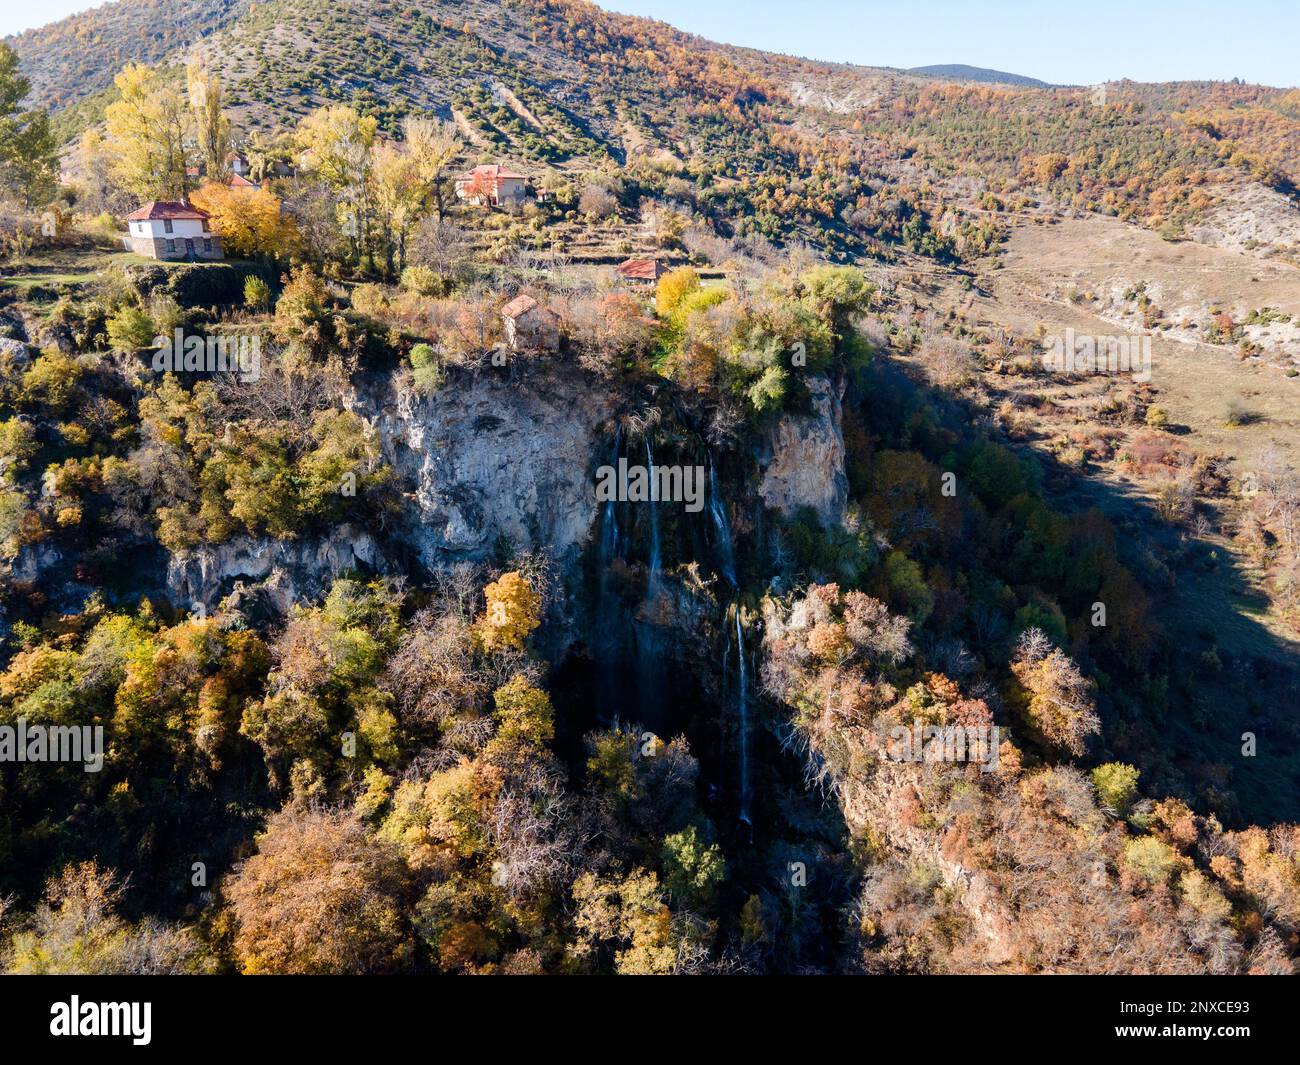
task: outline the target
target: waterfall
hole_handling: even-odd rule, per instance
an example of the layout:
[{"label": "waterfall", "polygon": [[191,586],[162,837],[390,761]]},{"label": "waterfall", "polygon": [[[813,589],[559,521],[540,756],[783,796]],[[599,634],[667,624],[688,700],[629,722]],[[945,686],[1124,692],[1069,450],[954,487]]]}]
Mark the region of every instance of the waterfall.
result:
[{"label": "waterfall", "polygon": [[[623,549],[615,499],[611,497],[603,506],[597,560],[598,574],[596,611],[592,647],[598,662],[600,713],[607,721],[618,717],[621,709],[617,674],[621,640],[620,609],[610,588],[610,570]],[[621,429],[615,432],[609,464],[617,468],[621,444]]]},{"label": "waterfall", "polygon": [[[652,495],[649,511],[650,537],[649,572],[648,597],[653,598],[658,588],[661,567],[658,519],[656,501]],[[652,487],[657,483],[651,445],[647,437],[646,444],[647,469]]]},{"label": "waterfall", "polygon": [[[605,502],[603,509],[599,556],[601,589],[603,596],[608,567],[618,555],[620,550],[620,535],[617,520],[616,502],[612,492],[611,498]],[[609,465],[617,470],[621,438],[621,429],[615,433]]]},{"label": "waterfall", "polygon": [[[648,502],[648,516],[650,537],[646,595],[634,627],[637,657],[638,695],[641,721],[653,730],[661,727],[662,711],[660,684],[663,658],[662,638],[658,623],[660,605],[659,601],[662,594],[661,559],[657,501],[652,497]],[[652,484],[656,483],[653,474],[654,469],[653,454],[648,437],[646,443],[646,461]]]},{"label": "waterfall", "polygon": [[709,511],[716,534],[716,568],[732,588],[733,594],[728,610],[734,614],[734,633],[728,625],[727,649],[724,655],[724,671],[728,669],[731,647],[733,640],[736,654],[735,695],[737,724],[739,821],[753,829],[750,815],[748,678],[741,607],[734,549],[725,503],[718,488],[714,463],[709,455]]},{"label": "waterfall", "polygon": [[752,828],[752,822],[750,817],[748,727],[748,684],[744,637],[740,604],[738,600],[734,603],[736,644],[738,665],[737,678],[738,737],[739,755],[739,820]]},{"label": "waterfall", "polygon": [[722,575],[734,589],[738,584],[734,554],[734,548],[729,526],[725,503],[718,490],[714,465],[710,455],[709,468],[709,509],[718,539],[718,564]]}]

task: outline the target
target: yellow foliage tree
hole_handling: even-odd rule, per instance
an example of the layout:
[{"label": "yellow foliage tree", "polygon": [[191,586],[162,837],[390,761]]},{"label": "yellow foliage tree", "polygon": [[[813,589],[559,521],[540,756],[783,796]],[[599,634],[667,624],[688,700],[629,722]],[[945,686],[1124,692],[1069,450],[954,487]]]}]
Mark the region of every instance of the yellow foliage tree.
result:
[{"label": "yellow foliage tree", "polygon": [[665,902],[656,873],[636,868],[624,877],[601,878],[590,872],[581,874],[571,887],[576,909],[574,919],[579,933],[578,948],[581,953],[593,954],[602,949],[614,948],[615,971],[627,975],[651,975],[673,973],[677,954],[672,939],[672,914]]},{"label": "yellow foliage tree", "polygon": [[221,238],[224,252],[229,256],[249,258],[258,257],[272,258],[287,257],[297,245],[298,231],[292,219],[282,214],[280,200],[266,188],[232,188],[218,182],[209,182],[194,192],[191,198],[193,204],[211,215],[211,227]]},{"label": "yellow foliage tree", "polygon": [[546,692],[529,684],[525,676],[517,675],[494,692],[495,713],[498,723],[498,740],[505,744],[523,743],[541,747],[554,737],[554,711],[549,697]]},{"label": "yellow foliage tree", "polygon": [[165,86],[155,71],[146,65],[130,63],[114,79],[120,98],[105,109],[106,144],[113,180],[123,190],[140,199],[180,199],[188,191],[185,144],[189,131],[189,116],[180,95]]},{"label": "yellow foliage tree", "polygon": [[686,296],[700,286],[700,276],[693,268],[683,267],[671,271],[661,277],[657,284],[656,293],[656,312],[662,317],[670,316]]},{"label": "yellow foliage tree", "polygon": [[524,576],[517,571],[510,571],[485,587],[486,609],[476,622],[475,631],[481,646],[488,650],[521,650],[526,639],[540,624],[541,598]]},{"label": "yellow foliage tree", "polygon": [[362,116],[354,109],[345,105],[320,108],[307,117],[298,128],[297,138],[306,166],[338,194],[339,220],[353,239],[366,243],[371,226],[373,210],[372,193],[373,148],[378,126],[374,116]]},{"label": "yellow foliage tree", "polygon": [[223,172],[229,141],[229,122],[222,111],[222,91],[220,79],[209,71],[201,57],[196,57],[187,66],[187,94],[195,129],[195,138],[209,177],[214,178]]}]

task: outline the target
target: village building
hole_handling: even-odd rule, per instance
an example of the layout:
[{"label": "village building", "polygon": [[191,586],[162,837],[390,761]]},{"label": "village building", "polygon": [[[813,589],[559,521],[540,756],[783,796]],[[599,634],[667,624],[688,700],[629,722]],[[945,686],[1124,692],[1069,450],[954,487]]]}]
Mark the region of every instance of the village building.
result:
[{"label": "village building", "polygon": [[558,351],[560,336],[560,318],[554,311],[540,304],[531,296],[523,294],[508,302],[501,310],[507,342],[512,351]]},{"label": "village building", "polygon": [[228,178],[226,184],[233,189],[240,189],[257,190],[261,188],[260,183],[251,180],[238,173],[231,173]]},{"label": "village building", "polygon": [[625,261],[617,266],[617,272],[621,280],[633,284],[655,284],[669,269],[657,259],[633,258]]},{"label": "village building", "polygon": [[172,260],[219,260],[223,258],[220,240],[211,230],[207,213],[183,201],[152,201],[126,217],[128,233],[124,239],[125,249],[150,258]]},{"label": "village building", "polygon": [[461,199],[480,206],[515,208],[522,207],[526,197],[527,179],[522,175],[509,170],[500,164],[479,165],[468,172],[457,177],[455,181],[456,195]]},{"label": "village building", "polygon": [[247,177],[251,172],[249,161],[244,154],[236,151],[230,151],[225,158],[225,164],[232,174],[242,177]]}]

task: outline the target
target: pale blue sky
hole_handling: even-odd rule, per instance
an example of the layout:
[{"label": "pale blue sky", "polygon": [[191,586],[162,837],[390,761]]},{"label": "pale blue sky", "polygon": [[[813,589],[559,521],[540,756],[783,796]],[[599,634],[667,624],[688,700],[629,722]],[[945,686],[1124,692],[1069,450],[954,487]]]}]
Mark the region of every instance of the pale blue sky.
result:
[{"label": "pale blue sky", "polygon": [[[632,14],[648,15],[714,40],[835,61],[902,67],[959,62],[1014,72],[1057,83],[1088,84],[1125,77],[1148,81],[1244,78],[1249,81],[1281,86],[1300,86],[1300,0],[1090,0],[1086,3],[1046,0],[818,0],[796,4],[784,0],[605,0],[602,6]],[[98,5],[94,0],[44,0],[36,5],[0,0],[0,36],[56,20],[74,11]]]},{"label": "pale blue sky", "polygon": [[1122,78],[1151,81],[1243,78],[1248,81],[1288,87],[1300,85],[1300,0],[1090,0],[1082,3],[1059,0],[814,0],[802,3],[773,0],[604,0],[601,6],[631,14],[651,16],[714,40],[819,59],[906,68],[940,63],[961,63],[1012,72],[1054,83],[1089,84]]}]

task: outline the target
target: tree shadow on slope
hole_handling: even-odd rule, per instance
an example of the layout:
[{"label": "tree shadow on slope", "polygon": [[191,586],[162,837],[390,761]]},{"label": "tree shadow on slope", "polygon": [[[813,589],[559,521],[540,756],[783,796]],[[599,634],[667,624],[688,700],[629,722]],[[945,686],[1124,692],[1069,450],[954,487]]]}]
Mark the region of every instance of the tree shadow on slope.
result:
[{"label": "tree shadow on slope", "polygon": [[[985,412],[966,399],[917,380],[898,360],[881,356],[858,380],[848,395],[881,447],[916,448],[941,468],[960,465],[962,453],[988,439],[1003,445],[1041,470],[1042,499],[1053,509],[1075,521],[1094,521],[1091,510],[1104,515],[1114,528],[1114,555],[1139,582],[1151,603],[1142,631],[1118,631],[1110,639],[1151,645],[1150,655],[1127,656],[1089,647],[1087,604],[1077,604],[1066,645],[1098,680],[1103,732],[1088,761],[1130,761],[1143,771],[1143,790],[1155,799],[1174,794],[1231,825],[1300,820],[1300,652],[1257,618],[1267,606],[1240,560],[1221,546],[1199,541],[1170,525],[1137,488],[1083,476],[1037,445],[1007,443]],[[956,634],[988,652],[999,642],[978,639],[969,613],[959,621]],[[1017,586],[1022,578],[1007,559],[995,561],[1007,585]],[[1057,588],[1043,587],[1040,593],[1058,598]]]}]

